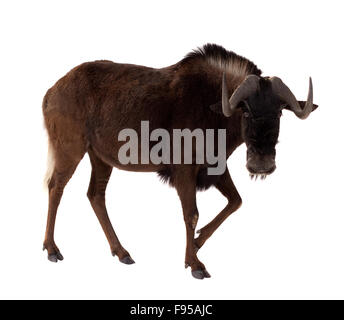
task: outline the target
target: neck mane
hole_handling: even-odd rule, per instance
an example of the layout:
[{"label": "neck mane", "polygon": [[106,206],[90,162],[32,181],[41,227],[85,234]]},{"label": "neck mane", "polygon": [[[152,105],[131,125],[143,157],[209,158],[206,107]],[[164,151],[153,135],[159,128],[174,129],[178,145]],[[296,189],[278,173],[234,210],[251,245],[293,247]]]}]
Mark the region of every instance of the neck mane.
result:
[{"label": "neck mane", "polygon": [[181,65],[192,63],[197,61],[201,61],[218,69],[223,72],[226,72],[230,77],[237,78],[244,78],[248,75],[252,74],[260,76],[262,72],[253,62],[231,51],[228,51],[222,47],[215,44],[207,44],[202,47],[195,50],[187,54],[184,59],[180,61]]}]

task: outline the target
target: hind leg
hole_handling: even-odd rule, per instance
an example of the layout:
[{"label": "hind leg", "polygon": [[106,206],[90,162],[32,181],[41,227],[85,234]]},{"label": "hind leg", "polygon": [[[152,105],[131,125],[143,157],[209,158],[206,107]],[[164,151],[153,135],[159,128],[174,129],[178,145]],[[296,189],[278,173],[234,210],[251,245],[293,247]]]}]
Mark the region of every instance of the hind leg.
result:
[{"label": "hind leg", "polygon": [[69,180],[72,176],[76,168],[82,157],[73,158],[66,154],[58,151],[55,154],[55,167],[52,176],[48,185],[49,193],[49,203],[47,223],[44,243],[43,250],[46,249],[48,252],[48,259],[53,262],[57,262],[59,260],[63,260],[63,257],[55,243],[54,239],[54,235],[55,223],[57,211],[63,192],[64,188]]},{"label": "hind leg", "polygon": [[87,195],[104,232],[110,245],[111,251],[114,256],[117,255],[119,259],[122,263],[129,264],[133,264],[134,260],[130,256],[128,252],[123,248],[113,228],[110,220],[108,215],[105,203],[105,193],[108,182],[112,171],[112,167],[108,165],[96,156],[92,150],[88,151],[92,167],[91,179]]}]

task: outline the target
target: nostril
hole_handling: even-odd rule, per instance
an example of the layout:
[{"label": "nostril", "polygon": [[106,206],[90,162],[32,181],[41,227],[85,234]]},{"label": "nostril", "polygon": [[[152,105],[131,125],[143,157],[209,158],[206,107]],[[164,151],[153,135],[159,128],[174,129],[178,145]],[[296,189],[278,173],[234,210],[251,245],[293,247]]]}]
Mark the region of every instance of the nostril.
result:
[{"label": "nostril", "polygon": [[254,173],[255,173],[255,171],[253,167],[248,165],[246,166],[249,172]]},{"label": "nostril", "polygon": [[270,174],[274,172],[276,168],[276,165],[273,165],[273,166],[269,168],[266,172],[266,173]]}]

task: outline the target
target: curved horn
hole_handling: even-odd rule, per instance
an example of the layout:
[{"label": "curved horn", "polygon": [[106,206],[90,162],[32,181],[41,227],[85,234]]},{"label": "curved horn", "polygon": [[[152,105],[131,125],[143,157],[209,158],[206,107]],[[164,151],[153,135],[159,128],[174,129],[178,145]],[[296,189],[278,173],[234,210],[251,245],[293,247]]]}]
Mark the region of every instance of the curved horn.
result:
[{"label": "curved horn", "polygon": [[274,92],[281,98],[281,100],[288,104],[288,105],[295,114],[295,115],[301,119],[306,119],[313,110],[313,86],[311,76],[309,79],[309,85],[308,96],[307,101],[303,109],[301,108],[299,103],[291,91],[283,82],[280,78],[276,77],[272,77],[270,80],[272,84],[272,88]]},{"label": "curved horn", "polygon": [[224,115],[227,117],[231,116],[237,107],[239,103],[258,90],[259,86],[259,77],[255,75],[251,75],[247,76],[245,80],[240,84],[228,100],[228,90],[227,86],[225,73],[223,73],[222,86],[222,107]]}]

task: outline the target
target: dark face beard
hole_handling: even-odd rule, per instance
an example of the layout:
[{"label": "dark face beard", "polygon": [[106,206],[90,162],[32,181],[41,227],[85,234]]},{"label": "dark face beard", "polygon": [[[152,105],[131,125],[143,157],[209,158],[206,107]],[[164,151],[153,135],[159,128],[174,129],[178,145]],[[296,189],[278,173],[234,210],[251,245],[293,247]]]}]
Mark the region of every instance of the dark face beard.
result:
[{"label": "dark face beard", "polygon": [[255,180],[256,181],[259,177],[261,180],[265,180],[268,175],[269,174],[255,174],[249,173],[249,175],[251,179],[251,180]]}]

